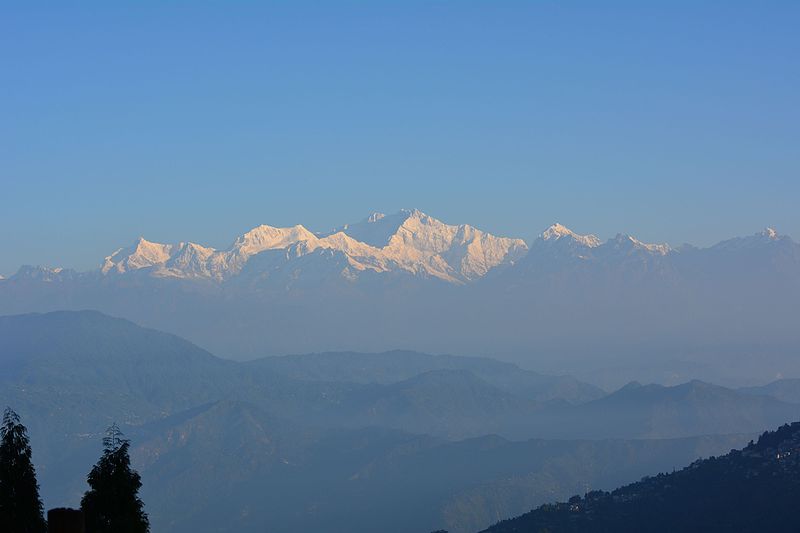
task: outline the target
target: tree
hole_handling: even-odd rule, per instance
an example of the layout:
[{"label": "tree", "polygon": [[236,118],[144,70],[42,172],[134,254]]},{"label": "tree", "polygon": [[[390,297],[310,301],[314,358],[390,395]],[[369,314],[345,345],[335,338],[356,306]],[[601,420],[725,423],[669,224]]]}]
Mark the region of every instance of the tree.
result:
[{"label": "tree", "polygon": [[149,533],[149,520],[143,508],[143,503],[137,494],[142,485],[140,475],[131,468],[129,454],[129,440],[125,439],[118,426],[114,423],[108,430],[103,442],[103,453],[99,461],[92,469],[87,478],[90,488],[84,495],[81,501],[81,508],[84,513],[86,524],[86,533]]},{"label": "tree", "polygon": [[46,531],[46,525],[43,515],[43,506],[39,493],[35,470],[31,460],[32,454],[25,426],[21,424],[19,415],[8,407],[4,412],[0,434],[0,531],[7,533],[42,533]]}]

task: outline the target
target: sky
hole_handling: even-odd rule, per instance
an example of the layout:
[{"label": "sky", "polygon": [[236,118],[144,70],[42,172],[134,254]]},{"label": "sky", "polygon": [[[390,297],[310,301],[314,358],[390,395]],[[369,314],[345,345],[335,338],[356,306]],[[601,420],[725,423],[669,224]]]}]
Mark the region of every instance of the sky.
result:
[{"label": "sky", "polygon": [[22,263],[95,269],[106,255],[142,236],[158,242],[192,241],[221,248],[255,225],[304,225],[317,232],[364,218],[371,212],[418,208],[448,223],[468,223],[498,234],[532,239],[554,221],[607,238],[624,231],[647,241],[704,245],[771,226],[800,240],[800,2],[408,1],[398,2],[0,2],[0,275],[11,275]]}]

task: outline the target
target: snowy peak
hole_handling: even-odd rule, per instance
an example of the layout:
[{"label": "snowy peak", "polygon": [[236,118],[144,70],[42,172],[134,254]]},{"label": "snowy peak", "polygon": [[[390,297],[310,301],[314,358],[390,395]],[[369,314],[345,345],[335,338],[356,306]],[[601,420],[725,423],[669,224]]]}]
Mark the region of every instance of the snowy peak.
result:
[{"label": "snowy peak", "polygon": [[149,241],[142,237],[139,237],[130,248],[121,248],[106,258],[101,269],[102,273],[116,272],[121,273],[146,268],[165,263],[170,257],[174,245],[162,244]]},{"label": "snowy peak", "polygon": [[572,236],[575,234],[573,232],[558,222],[549,227],[543,232],[539,236],[544,240],[551,240],[558,239],[565,236]]},{"label": "snowy peak", "polygon": [[616,250],[639,250],[658,255],[667,255],[674,250],[667,244],[653,244],[645,243],[628,234],[618,234],[613,238],[604,243],[596,236],[591,234],[585,235],[580,235],[559,223],[555,223],[542,232],[539,237],[539,241],[547,243],[562,242],[566,241],[572,244],[577,244],[589,248],[598,248],[602,247],[605,249],[612,248]]},{"label": "snowy peak", "polygon": [[777,240],[779,239],[779,235],[777,231],[773,228],[771,227],[766,227],[760,234],[761,236],[766,238],[769,240]]},{"label": "snowy peak", "polygon": [[147,270],[156,276],[165,277],[207,277],[209,274],[205,265],[215,252],[214,248],[209,248],[190,242],[182,242],[175,244],[165,244],[153,242],[140,237],[129,248],[121,248],[105,258],[100,271],[104,274],[122,274],[142,270]]},{"label": "snowy peak", "polygon": [[395,256],[418,257],[424,259],[429,274],[449,281],[464,282],[480,278],[490,270],[502,264],[512,262],[528,251],[524,240],[494,236],[467,224],[455,225],[448,225],[416,209],[399,212],[405,219],[391,238],[385,250]]},{"label": "snowy peak", "polygon": [[[227,250],[217,250],[192,243],[160,244],[140,238],[130,248],[121,248],[106,258],[101,270],[105,274],[122,274],[141,270],[152,276],[200,279],[223,281],[240,274],[252,258],[269,251],[285,252],[256,262],[254,268],[281,269],[281,264],[314,254],[313,258],[304,260],[303,267],[306,272],[314,270],[314,262],[336,261],[348,265],[346,277],[351,277],[352,271],[401,272],[457,283],[463,283],[480,277],[496,266],[513,261],[527,250],[524,241],[493,236],[468,225],[448,225],[417,210],[403,210],[393,215],[373,213],[359,223],[345,226],[326,235],[316,235],[301,225],[284,228],[262,225],[242,234]],[[318,272],[325,272],[332,266],[319,264]]]},{"label": "snowy peak", "polygon": [[[493,268],[523,255],[527,248],[522,239],[512,239],[493,236],[468,225],[448,225],[416,209],[404,209],[392,215],[375,213],[358,223],[346,226],[320,240],[319,245],[333,247],[348,254],[351,259],[364,267],[380,271],[398,270],[457,283],[462,283],[479,278]],[[345,240],[341,235],[347,235],[353,242]]]},{"label": "snowy peak", "polygon": [[178,277],[192,277],[197,278],[208,277],[212,277],[212,273],[209,269],[209,261],[216,251],[212,248],[208,248],[194,243],[180,243],[176,246],[172,255],[164,264],[164,273]]},{"label": "snowy peak", "polygon": [[639,250],[658,255],[667,255],[674,250],[667,244],[651,244],[640,241],[631,235],[619,233],[613,238],[604,243],[596,236],[591,234],[585,235],[580,235],[559,223],[555,223],[541,233],[538,240],[545,243],[568,242],[572,244],[577,244],[589,248],[601,248],[605,249],[612,248],[616,250]]},{"label": "snowy peak", "polygon": [[359,241],[377,248],[382,248],[386,246],[393,235],[397,232],[399,228],[406,220],[409,216],[410,212],[406,210],[402,210],[394,215],[386,215],[382,213],[375,212],[359,222],[346,225],[334,230],[332,233],[342,232]]},{"label": "snowy peak", "polygon": [[[614,266],[633,263],[669,265],[669,260],[661,261],[663,256],[704,253],[703,249],[685,248],[674,250],[668,245],[645,243],[628,234],[619,234],[605,242],[591,234],[581,235],[556,222],[541,233],[530,251],[524,240],[493,235],[468,224],[448,224],[416,209],[404,209],[392,214],[373,212],[359,222],[343,226],[327,234],[310,232],[305,226],[279,227],[260,225],[241,235],[226,249],[216,249],[191,242],[159,243],[140,237],[128,247],[118,249],[104,260],[99,272],[106,276],[133,275],[224,283],[238,276],[243,283],[293,284],[296,280],[323,279],[327,282],[337,276],[348,281],[384,273],[462,284],[478,280],[494,269],[515,265],[522,267],[509,270],[536,276],[575,267],[585,269],[597,264]],[[708,249],[726,253],[777,253],[785,256],[784,262],[800,256],[800,246],[770,227],[759,233],[722,242]],[[10,279],[66,280],[77,273],[26,266]]]},{"label": "snowy peak", "polygon": [[293,244],[302,241],[315,240],[316,236],[301,225],[285,228],[279,228],[266,225],[260,225],[236,239],[236,240],[230,249],[238,251],[240,254],[253,255],[265,250],[286,248]]},{"label": "snowy peak", "polygon": [[539,238],[543,241],[557,241],[561,239],[566,238],[586,247],[593,248],[599,246],[601,243],[600,239],[596,236],[591,234],[585,235],[581,235],[577,234],[566,227],[559,223],[555,223],[540,234]]},{"label": "snowy peak", "polygon": [[134,243],[134,253],[130,256],[129,260],[139,260],[143,264],[155,264],[166,261],[170,256],[173,246],[171,245],[152,242],[141,237]]},{"label": "snowy peak", "polygon": [[657,244],[652,244],[643,242],[630,235],[624,234],[617,234],[615,238],[610,240],[609,243],[617,249],[622,250],[639,250],[648,252],[652,254],[664,256],[672,252],[673,250],[667,243]]},{"label": "snowy peak", "polygon": [[57,267],[47,267],[41,266],[23,265],[17,272],[8,279],[13,280],[34,280],[44,282],[56,282],[74,278],[77,274],[74,270]]},{"label": "snowy peak", "polygon": [[748,250],[755,250],[763,247],[786,246],[797,247],[796,243],[787,235],[780,235],[773,227],[768,227],[760,232],[750,236],[744,237],[738,237],[721,242],[713,246],[711,249],[719,251],[732,252],[738,252]]},{"label": "snowy peak", "polygon": [[395,249],[404,248],[410,248],[424,254],[440,254],[450,247],[457,231],[458,226],[449,226],[417,210],[404,210],[399,213],[405,218],[389,241],[388,247]]}]

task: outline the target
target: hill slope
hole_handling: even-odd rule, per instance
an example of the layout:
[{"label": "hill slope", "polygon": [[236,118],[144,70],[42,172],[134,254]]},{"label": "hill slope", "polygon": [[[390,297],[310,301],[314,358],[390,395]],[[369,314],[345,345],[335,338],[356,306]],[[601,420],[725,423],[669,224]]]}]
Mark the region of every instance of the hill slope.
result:
[{"label": "hill slope", "polygon": [[750,387],[739,389],[742,392],[752,394],[768,396],[789,403],[800,403],[800,379],[781,379],[762,386]]},{"label": "hill slope", "polygon": [[645,479],[610,492],[592,491],[582,498],[577,496],[564,503],[545,505],[520,517],[502,522],[488,529],[485,533],[592,532],[629,531],[656,532],[692,531],[715,532],[794,532],[800,530],[800,516],[795,510],[800,495],[800,421],[763,434],[757,442],[723,456],[698,461],[679,471]]}]

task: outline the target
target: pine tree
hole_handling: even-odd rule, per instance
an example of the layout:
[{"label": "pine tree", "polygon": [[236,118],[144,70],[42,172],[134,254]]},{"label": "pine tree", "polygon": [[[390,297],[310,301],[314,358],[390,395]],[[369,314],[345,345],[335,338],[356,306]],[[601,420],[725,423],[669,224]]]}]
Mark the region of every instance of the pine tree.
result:
[{"label": "pine tree", "polygon": [[149,533],[149,522],[138,494],[141,484],[140,475],[130,467],[129,441],[124,438],[118,426],[114,424],[108,430],[103,442],[103,455],[90,472],[87,479],[90,488],[84,495],[81,502],[81,508],[84,513],[86,525],[86,533]]},{"label": "pine tree", "polygon": [[46,525],[43,515],[43,506],[40,496],[34,467],[31,460],[32,454],[25,426],[21,424],[19,415],[8,407],[4,412],[0,435],[0,531],[7,533],[42,533],[46,531]]}]

